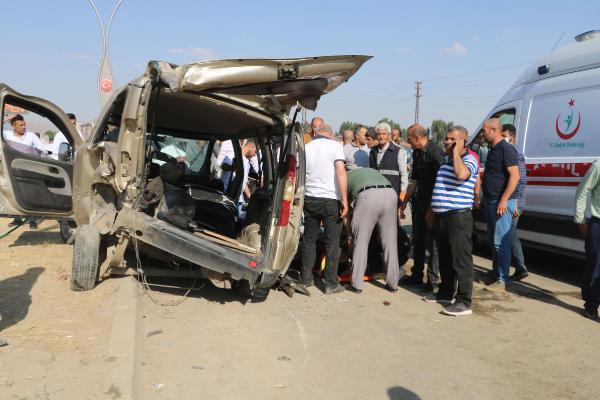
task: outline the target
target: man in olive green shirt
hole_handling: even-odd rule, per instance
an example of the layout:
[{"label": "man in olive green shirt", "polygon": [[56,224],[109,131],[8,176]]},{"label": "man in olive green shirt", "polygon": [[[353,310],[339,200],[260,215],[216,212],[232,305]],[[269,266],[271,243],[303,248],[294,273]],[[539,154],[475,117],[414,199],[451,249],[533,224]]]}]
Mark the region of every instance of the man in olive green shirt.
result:
[{"label": "man in olive green shirt", "polygon": [[351,226],[354,239],[354,247],[352,261],[353,268],[351,285],[348,289],[357,293],[362,292],[363,284],[363,277],[367,266],[368,248],[372,232],[377,224],[384,253],[384,260],[387,267],[386,282],[388,291],[396,292],[400,275],[398,258],[397,235],[397,220],[398,198],[396,192],[390,182],[377,170],[369,168],[356,168],[347,172],[347,182],[350,202],[353,210]]},{"label": "man in olive green shirt", "polygon": [[[584,307],[583,316],[600,322],[598,311],[600,304],[600,259],[599,255],[600,249],[600,160],[596,160],[587,172],[579,185],[577,189],[574,221],[579,224],[579,228],[585,239],[586,267],[582,289],[582,298],[584,301]],[[587,197],[590,192],[591,204],[591,218],[585,222],[585,212],[588,205]]]}]

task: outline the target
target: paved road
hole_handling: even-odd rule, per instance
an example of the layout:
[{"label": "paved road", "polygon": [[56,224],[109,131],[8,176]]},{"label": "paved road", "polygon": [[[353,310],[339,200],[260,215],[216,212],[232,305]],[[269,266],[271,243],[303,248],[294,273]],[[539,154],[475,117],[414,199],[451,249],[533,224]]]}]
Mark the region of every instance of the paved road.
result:
[{"label": "paved road", "polygon": [[[528,265],[534,273],[525,283],[515,285],[513,292],[503,295],[487,293],[476,283],[473,315],[461,318],[442,316],[438,305],[421,302],[421,293],[404,290],[392,295],[383,289],[381,283],[369,284],[362,296],[349,293],[326,297],[313,287],[311,298],[297,295],[290,299],[281,292],[273,291],[265,303],[247,303],[227,290],[206,286],[178,306],[161,306],[152,302],[178,302],[182,298],[165,292],[140,295],[138,311],[122,305],[121,279],[109,279],[90,292],[74,293],[67,289],[71,247],[61,244],[56,227],[47,221],[36,233],[23,228],[0,243],[0,301],[2,336],[9,340],[9,346],[0,348],[0,399],[127,398],[127,382],[135,384],[140,399],[282,399],[537,399],[541,398],[592,399],[597,397],[600,324],[581,318],[578,282],[584,267],[581,261],[531,250],[526,251]],[[478,274],[491,267],[484,250],[475,257]],[[123,371],[129,361],[133,362],[134,371]],[[135,347],[125,340],[136,334]],[[29,270],[41,272],[33,277],[27,276]]]},{"label": "paved road", "polygon": [[[439,306],[420,301],[421,293],[403,290],[391,295],[377,283],[368,286],[362,295],[348,293],[326,297],[313,287],[311,298],[297,295],[290,299],[281,292],[273,291],[265,303],[245,303],[224,289],[205,288],[177,307],[159,307],[146,295],[143,299],[143,353],[140,363],[143,398],[174,399],[212,398],[279,399],[283,398],[350,399],[535,399],[543,398],[590,399],[597,397],[597,363],[600,353],[597,343],[600,325],[582,318],[578,313],[581,301],[576,283],[582,271],[582,261],[527,250],[529,266],[535,273],[523,284],[515,284],[512,293],[503,295],[488,293],[476,282],[475,289],[474,315],[460,318],[442,316]],[[492,266],[489,259],[476,255],[478,275]],[[170,295],[158,295],[160,301],[175,300]]]}]

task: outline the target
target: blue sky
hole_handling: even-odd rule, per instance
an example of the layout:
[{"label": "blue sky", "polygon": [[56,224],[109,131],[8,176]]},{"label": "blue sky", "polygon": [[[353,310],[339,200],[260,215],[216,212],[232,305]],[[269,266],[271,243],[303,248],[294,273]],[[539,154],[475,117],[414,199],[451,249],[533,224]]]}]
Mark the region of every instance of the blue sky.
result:
[{"label": "blue sky", "polygon": [[[475,129],[485,115],[529,63],[549,52],[564,31],[559,47],[571,43],[576,34],[600,27],[600,1],[514,1],[492,2],[458,1],[259,1],[124,0],[113,23],[110,39],[110,54],[117,87],[141,74],[147,61],[155,59],[181,63],[207,59],[242,58],[275,58],[341,54],[365,54],[375,56],[347,83],[322,99],[317,110],[336,130],[344,119],[372,125],[383,117],[391,118],[406,126],[414,121],[414,80],[424,81],[421,102],[421,122],[429,126],[432,119],[442,118]],[[101,57],[101,36],[96,17],[87,0],[20,0],[2,3],[0,80],[22,93],[46,98],[85,122],[95,118],[100,108],[97,92],[98,61]],[[95,0],[106,24],[117,0]]]}]

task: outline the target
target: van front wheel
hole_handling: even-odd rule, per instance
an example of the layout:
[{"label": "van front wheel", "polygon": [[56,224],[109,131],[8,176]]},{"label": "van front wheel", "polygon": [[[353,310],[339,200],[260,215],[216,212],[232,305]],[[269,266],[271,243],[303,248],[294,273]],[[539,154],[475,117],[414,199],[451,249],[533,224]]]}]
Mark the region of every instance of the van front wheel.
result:
[{"label": "van front wheel", "polygon": [[101,237],[97,227],[88,225],[82,225],[77,228],[75,236],[70,284],[71,291],[83,291],[93,289],[98,279],[99,262],[100,262]]}]

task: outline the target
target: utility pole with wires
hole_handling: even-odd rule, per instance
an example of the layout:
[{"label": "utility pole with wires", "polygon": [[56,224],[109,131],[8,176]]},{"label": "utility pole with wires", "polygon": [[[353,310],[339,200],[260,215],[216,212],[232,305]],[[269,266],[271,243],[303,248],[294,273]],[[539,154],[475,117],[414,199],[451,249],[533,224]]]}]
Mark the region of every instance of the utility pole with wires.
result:
[{"label": "utility pole with wires", "polygon": [[419,103],[421,95],[421,87],[422,81],[415,81],[416,85],[416,91],[415,96],[416,100],[415,107],[415,122],[413,123],[418,124],[419,122]]}]

